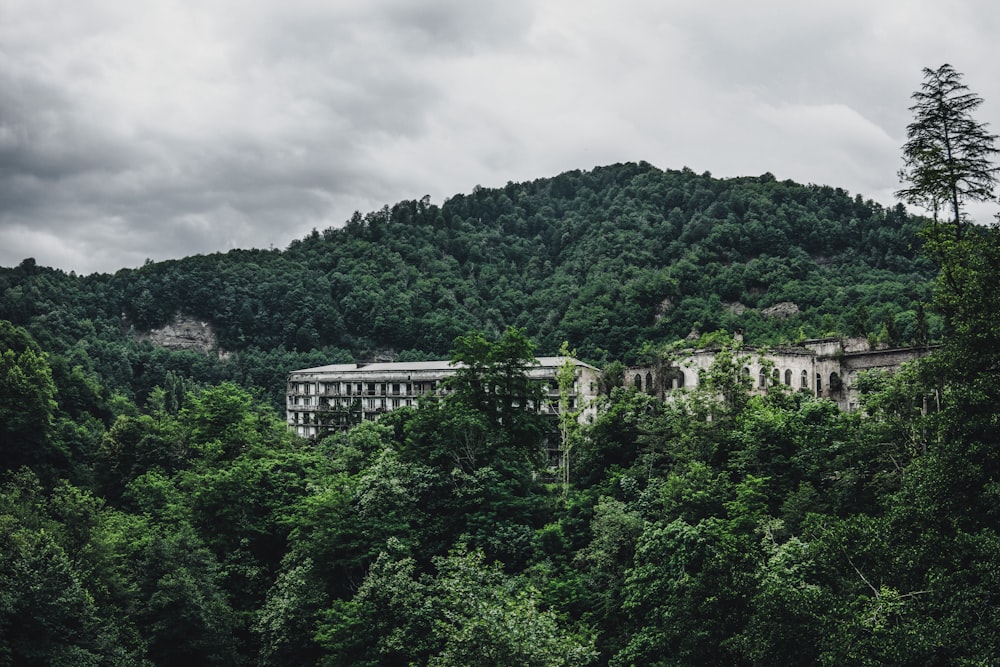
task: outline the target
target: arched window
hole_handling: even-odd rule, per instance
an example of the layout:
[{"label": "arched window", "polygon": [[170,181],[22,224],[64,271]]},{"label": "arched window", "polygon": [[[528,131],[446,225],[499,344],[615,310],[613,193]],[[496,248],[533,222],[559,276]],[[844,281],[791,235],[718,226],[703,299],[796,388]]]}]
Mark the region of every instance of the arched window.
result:
[{"label": "arched window", "polygon": [[684,375],[682,370],[677,367],[670,367],[665,370],[662,376],[662,386],[664,390],[669,390],[684,388]]},{"label": "arched window", "polygon": [[817,395],[820,395],[822,391],[822,379],[820,373],[816,373],[816,391]]},{"label": "arched window", "polygon": [[784,383],[787,387],[792,385],[792,373],[791,369],[786,369],[784,376]]},{"label": "arched window", "polygon": [[646,387],[648,392],[652,394],[655,390],[653,382],[653,377],[651,373],[647,371],[646,378]]},{"label": "arched window", "polygon": [[829,380],[829,388],[831,392],[837,392],[841,390],[842,386],[842,382],[839,376],[836,372],[831,372]]},{"label": "arched window", "polygon": [[767,377],[764,369],[762,368],[759,372],[759,388],[764,389],[767,385]]},{"label": "arched window", "polygon": [[772,385],[777,385],[781,382],[779,369],[774,368],[772,374],[773,380]]},{"label": "arched window", "polygon": [[808,372],[805,370],[801,370],[801,379],[800,383],[802,389],[808,389],[809,384],[808,379]]},{"label": "arched window", "polygon": [[641,391],[642,387],[642,379],[640,374],[636,374],[634,378],[634,385],[637,389]]}]

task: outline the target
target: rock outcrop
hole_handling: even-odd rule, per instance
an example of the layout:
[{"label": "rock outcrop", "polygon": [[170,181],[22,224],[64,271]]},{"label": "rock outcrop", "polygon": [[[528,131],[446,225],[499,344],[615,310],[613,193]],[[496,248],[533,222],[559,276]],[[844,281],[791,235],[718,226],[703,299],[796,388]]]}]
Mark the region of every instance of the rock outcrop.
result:
[{"label": "rock outcrop", "polygon": [[761,309],[761,315],[765,318],[774,318],[783,319],[800,312],[798,306],[793,302],[781,302],[767,308]]},{"label": "rock outcrop", "polygon": [[155,345],[172,350],[192,350],[207,354],[217,353],[223,356],[219,349],[216,336],[211,323],[180,315],[176,315],[173,320],[161,328],[151,330],[147,332],[134,332],[137,340],[148,340]]}]

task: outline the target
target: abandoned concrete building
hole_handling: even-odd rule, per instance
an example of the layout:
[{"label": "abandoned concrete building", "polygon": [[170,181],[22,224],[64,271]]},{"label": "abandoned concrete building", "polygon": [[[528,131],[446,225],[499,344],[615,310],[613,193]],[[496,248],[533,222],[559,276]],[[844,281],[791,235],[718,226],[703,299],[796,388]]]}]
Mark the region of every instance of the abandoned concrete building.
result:
[{"label": "abandoned concrete building", "polygon": [[[288,426],[304,437],[317,437],[334,430],[341,430],[361,421],[377,419],[382,414],[401,407],[416,406],[421,396],[446,392],[444,381],[456,373],[457,367],[448,361],[425,361],[358,364],[337,364],[293,371],[288,376],[286,413]],[[926,355],[933,348],[917,347],[871,350],[867,339],[822,338],[805,341],[799,345],[764,348],[741,347],[735,355],[754,393],[762,393],[779,384],[834,401],[844,411],[854,411],[860,406],[857,382],[860,372],[873,370],[896,371],[905,363]],[[624,384],[667,401],[674,392],[695,388],[718,354],[718,349],[679,350],[671,362],[627,368]],[[570,409],[584,408],[581,421],[594,416],[600,370],[579,360],[566,357],[539,357],[536,364],[528,369],[528,376],[545,386],[545,404],[539,407],[544,413],[557,414],[559,397],[557,372],[567,359],[575,366],[577,378],[570,396]]]},{"label": "abandoned concrete building", "polygon": [[[858,376],[861,372],[873,370],[896,371],[905,363],[926,355],[932,348],[916,347],[871,350],[867,339],[822,338],[805,341],[799,345],[765,348],[743,347],[735,354],[754,393],[762,393],[779,384],[835,401],[842,410],[853,411],[859,408]],[[698,386],[701,376],[716,358],[717,350],[680,350],[671,363],[627,368],[625,384],[665,400],[675,391]]]},{"label": "abandoned concrete building", "polygon": [[[455,374],[458,367],[447,361],[425,361],[358,364],[337,364],[293,371],[289,374],[287,384],[287,424],[303,437],[317,437],[331,431],[343,429],[361,421],[376,419],[386,412],[403,407],[416,406],[420,397],[445,392],[444,381]],[[540,408],[543,413],[557,414],[559,395],[557,373],[568,359],[576,370],[576,380],[569,397],[569,410],[585,409],[580,418],[591,417],[598,388],[599,369],[581,361],[567,357],[541,357],[527,371],[528,377],[545,385],[545,403]]]}]

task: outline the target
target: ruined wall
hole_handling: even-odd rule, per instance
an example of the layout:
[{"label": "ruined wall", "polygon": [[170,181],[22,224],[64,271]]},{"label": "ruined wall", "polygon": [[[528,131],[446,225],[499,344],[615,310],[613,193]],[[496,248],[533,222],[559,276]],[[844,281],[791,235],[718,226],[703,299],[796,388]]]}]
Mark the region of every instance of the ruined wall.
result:
[{"label": "ruined wall", "polygon": [[[764,349],[744,348],[733,354],[749,379],[752,392],[765,392],[771,387],[780,384],[797,391],[806,390],[814,395],[835,401],[845,412],[859,408],[859,393],[855,387],[859,372],[880,369],[892,372],[899,369],[902,364],[922,357],[931,350],[924,348],[869,350],[866,339],[829,339],[807,340],[803,345]],[[679,351],[675,359],[657,364],[631,367],[626,371],[625,384],[666,400],[673,390],[692,389],[698,386],[700,373],[709,368],[717,353],[712,350]]]}]

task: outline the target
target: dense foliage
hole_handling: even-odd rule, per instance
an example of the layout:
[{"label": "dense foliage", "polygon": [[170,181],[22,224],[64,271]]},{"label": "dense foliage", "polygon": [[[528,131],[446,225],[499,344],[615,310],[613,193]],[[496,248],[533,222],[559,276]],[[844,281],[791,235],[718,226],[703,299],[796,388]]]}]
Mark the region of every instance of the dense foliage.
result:
[{"label": "dense foliage", "polygon": [[[740,363],[738,347],[717,357],[702,386],[667,404],[634,388],[613,388],[592,423],[570,428],[516,408],[532,390],[521,375],[534,351],[523,330],[509,328],[496,340],[474,333],[457,338],[453,355],[467,364],[450,393],[311,443],[295,437],[267,404],[233,383],[189,388],[181,380],[153,390],[143,406],[108,394],[63,356],[44,350],[23,328],[2,324],[0,544],[0,664],[446,665],[987,664],[998,654],[1000,548],[996,496],[1000,474],[996,450],[998,296],[991,282],[1000,265],[1000,229],[974,229],[958,247],[947,247],[961,290],[942,278],[935,297],[953,332],[940,352],[894,376],[867,377],[864,413],[841,413],[834,403],[777,385],[761,396],[727,383]],[[542,443],[557,436],[572,439],[569,479],[547,478]]]},{"label": "dense foliage", "polygon": [[[558,665],[991,664],[1000,653],[999,438],[1000,227],[972,227],[957,236],[941,221],[922,236],[942,275],[931,280],[928,261],[914,257],[915,221],[831,189],[752,179],[727,180],[626,165],[455,198],[439,209],[422,202],[403,204],[296,243],[285,252],[241,252],[156,264],[110,276],[75,277],[26,262],[5,272],[0,367],[0,664],[145,665]],[[536,349],[555,350],[562,335],[585,356],[624,358],[686,334],[695,316],[704,328],[741,326],[764,341],[843,329],[908,339],[944,331],[941,351],[893,375],[865,376],[864,412],[842,413],[835,404],[779,385],[753,396],[737,381],[740,350],[731,338],[700,386],[669,403],[610,381],[594,421],[576,426],[520,410],[533,390],[520,373]],[[467,364],[449,393],[316,441],[296,438],[256,385],[280,392],[290,365],[316,365],[385,345],[416,355],[443,351]],[[127,326],[155,326],[178,310],[213,320],[232,359],[171,352],[127,340]],[[557,440],[570,452],[569,475],[553,477],[542,448]],[[759,309],[789,298],[802,310],[786,320],[764,320]],[[551,207],[543,216],[528,203],[534,195]],[[721,305],[738,299],[748,309],[741,315]],[[924,299],[933,299],[933,315],[920,316]]]},{"label": "dense foliage", "polygon": [[[315,232],[283,251],[247,250],[154,263],[108,275],[76,276],[36,265],[32,259],[0,272],[0,317],[28,330],[46,349],[57,351],[95,374],[103,387],[142,402],[168,373],[209,385],[226,380],[261,388],[280,407],[286,371],[391,352],[404,359],[443,358],[457,336],[476,330],[496,337],[509,325],[523,327],[544,354],[553,354],[564,340],[585,360],[602,366],[615,359],[633,363],[643,343],[682,339],[692,330],[743,329],[754,343],[777,343],[836,333],[869,335],[894,344],[918,339],[934,267],[917,252],[919,223],[899,207],[888,209],[827,186],[804,186],[771,177],[720,179],[687,170],[665,172],[644,163],[615,165],[455,196],[438,207],[425,200],[404,202],[365,215],[357,214],[342,228]],[[212,323],[225,359],[168,351],[135,341],[128,333],[165,325],[177,313]],[[786,317],[765,317],[764,308],[790,301],[799,309]],[[928,317],[932,337],[940,335],[939,320]]]}]

